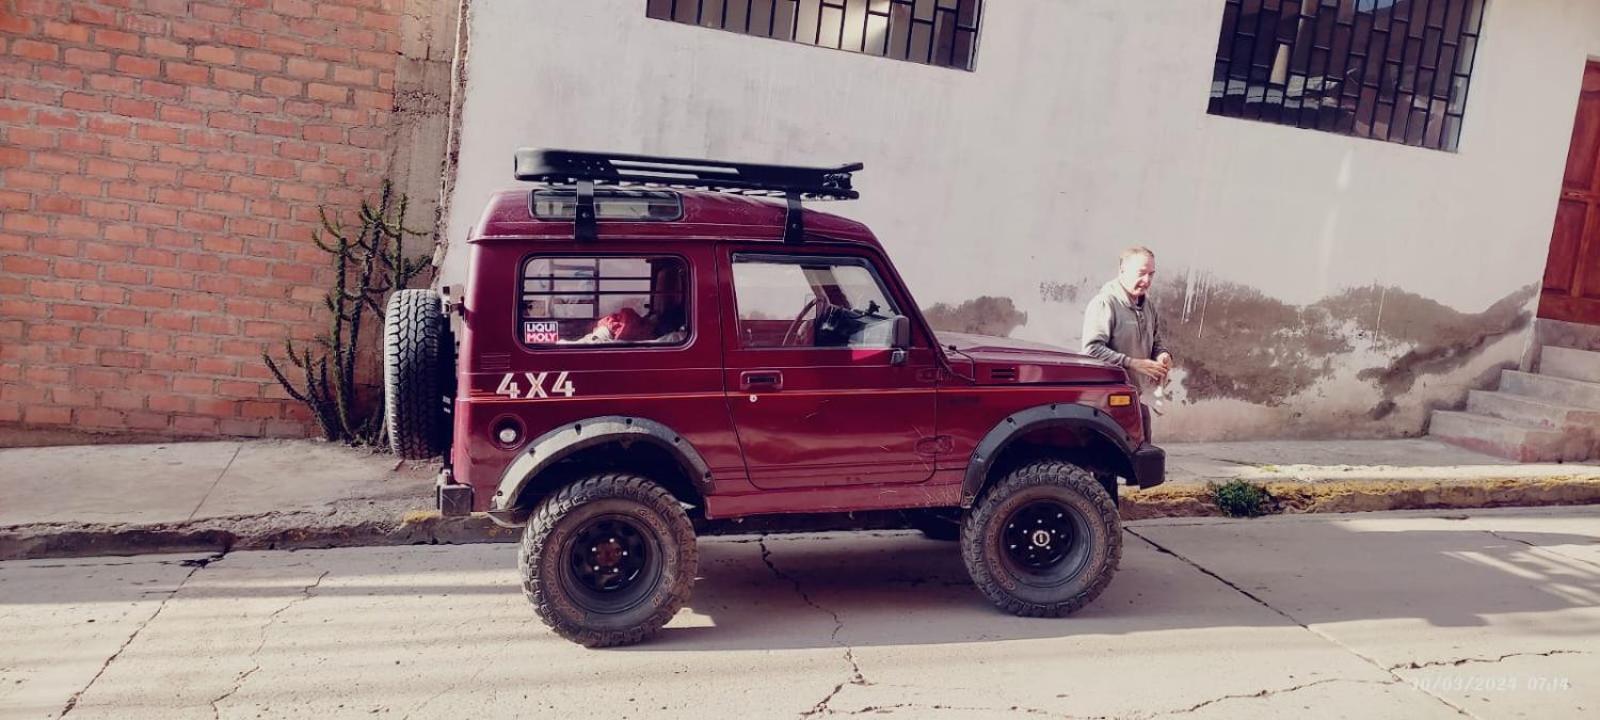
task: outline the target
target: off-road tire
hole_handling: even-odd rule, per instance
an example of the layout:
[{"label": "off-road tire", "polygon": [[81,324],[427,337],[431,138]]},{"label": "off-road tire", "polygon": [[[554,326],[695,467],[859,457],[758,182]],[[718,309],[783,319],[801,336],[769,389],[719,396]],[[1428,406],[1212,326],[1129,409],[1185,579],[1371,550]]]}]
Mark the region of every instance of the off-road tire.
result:
[{"label": "off-road tire", "polygon": [[955,511],[915,510],[906,512],[907,521],[910,527],[919,531],[927,538],[938,541],[953,542],[960,540],[961,522]]},{"label": "off-road tire", "polygon": [[[1040,460],[1016,467],[985,492],[964,518],[961,531],[962,557],[975,584],[999,609],[1023,617],[1058,617],[1071,614],[1095,599],[1107,586],[1119,566],[1122,544],[1120,518],[1114,501],[1089,471],[1062,460]],[[1072,526],[1072,553],[1083,552],[1081,556],[1069,554],[1055,572],[1030,572],[1016,556],[1019,552],[1006,542],[1007,522],[1025,513],[1037,516],[1038,509],[1056,507]]]},{"label": "off-road tire", "polygon": [[385,313],[383,357],[384,363],[386,428],[392,450],[400,457],[408,459],[427,459],[440,455],[448,445],[451,428],[445,406],[454,378],[453,345],[439,295],[430,289],[398,290],[390,296]]},{"label": "off-road tire", "polygon": [[[538,503],[524,529],[517,559],[524,593],[541,620],[563,638],[591,648],[630,645],[646,639],[668,622],[688,600],[698,566],[698,552],[692,524],[676,497],[646,478],[621,471],[592,475],[561,488]],[[640,575],[640,596],[636,603],[615,612],[598,612],[583,605],[592,604],[570,571],[575,542],[589,527],[613,517],[635,524],[650,541],[656,562]]]}]

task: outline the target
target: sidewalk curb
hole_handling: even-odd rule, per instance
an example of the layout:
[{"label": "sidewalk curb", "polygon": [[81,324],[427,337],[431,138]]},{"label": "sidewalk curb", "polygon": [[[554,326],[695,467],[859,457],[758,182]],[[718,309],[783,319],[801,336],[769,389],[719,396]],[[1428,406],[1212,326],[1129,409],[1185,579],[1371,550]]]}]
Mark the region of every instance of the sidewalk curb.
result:
[{"label": "sidewalk curb", "polygon": [[[484,516],[445,518],[433,511],[372,508],[368,511],[290,512],[148,524],[44,523],[0,528],[0,561],[13,560],[155,553],[284,550],[413,545],[515,542],[521,530],[498,527]],[[1600,477],[1589,476],[1455,480],[1381,480],[1277,481],[1255,482],[1273,497],[1269,514],[1338,513],[1396,510],[1469,509],[1600,504]],[[1206,484],[1180,483],[1123,495],[1120,510],[1123,520],[1221,516]],[[898,528],[895,513],[860,513],[840,516],[766,517],[704,523],[702,535]]]}]

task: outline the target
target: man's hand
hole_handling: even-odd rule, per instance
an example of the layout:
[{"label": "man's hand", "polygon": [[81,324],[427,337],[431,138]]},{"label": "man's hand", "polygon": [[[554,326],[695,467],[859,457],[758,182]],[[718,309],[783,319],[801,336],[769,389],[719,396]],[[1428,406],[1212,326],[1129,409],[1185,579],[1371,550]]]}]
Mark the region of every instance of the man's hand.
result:
[{"label": "man's hand", "polygon": [[1128,363],[1128,368],[1157,384],[1161,383],[1167,375],[1168,367],[1160,362],[1152,360],[1130,359]]},{"label": "man's hand", "polygon": [[1174,364],[1171,354],[1167,352],[1163,352],[1156,357],[1155,361],[1170,371]]}]

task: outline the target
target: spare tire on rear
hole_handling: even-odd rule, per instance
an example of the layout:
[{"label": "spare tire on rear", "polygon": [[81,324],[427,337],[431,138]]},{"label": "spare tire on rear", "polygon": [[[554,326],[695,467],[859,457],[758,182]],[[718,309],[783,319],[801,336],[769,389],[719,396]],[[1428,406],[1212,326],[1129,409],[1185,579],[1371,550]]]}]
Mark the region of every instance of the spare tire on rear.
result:
[{"label": "spare tire on rear", "polygon": [[389,299],[385,313],[384,362],[386,427],[392,449],[398,456],[408,459],[427,459],[440,455],[448,446],[451,429],[447,405],[454,389],[453,344],[439,294],[430,290],[412,289],[395,291]]}]

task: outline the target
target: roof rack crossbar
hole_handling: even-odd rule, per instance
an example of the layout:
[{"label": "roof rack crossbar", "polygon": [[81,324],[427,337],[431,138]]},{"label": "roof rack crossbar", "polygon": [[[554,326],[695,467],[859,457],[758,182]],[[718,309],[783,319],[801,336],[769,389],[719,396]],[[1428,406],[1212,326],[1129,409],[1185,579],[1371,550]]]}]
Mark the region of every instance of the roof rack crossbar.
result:
[{"label": "roof rack crossbar", "polygon": [[784,198],[786,203],[784,238],[787,242],[803,242],[804,230],[800,204],[802,200],[843,200],[860,198],[852,186],[852,173],[864,168],[860,162],[828,168],[722,162],[712,160],[543,149],[522,149],[515,152],[514,175],[517,180],[577,187],[577,206],[574,225],[575,238],[585,240],[597,237],[593,192],[595,185],[658,187],[680,189],[705,189],[719,192]]}]

